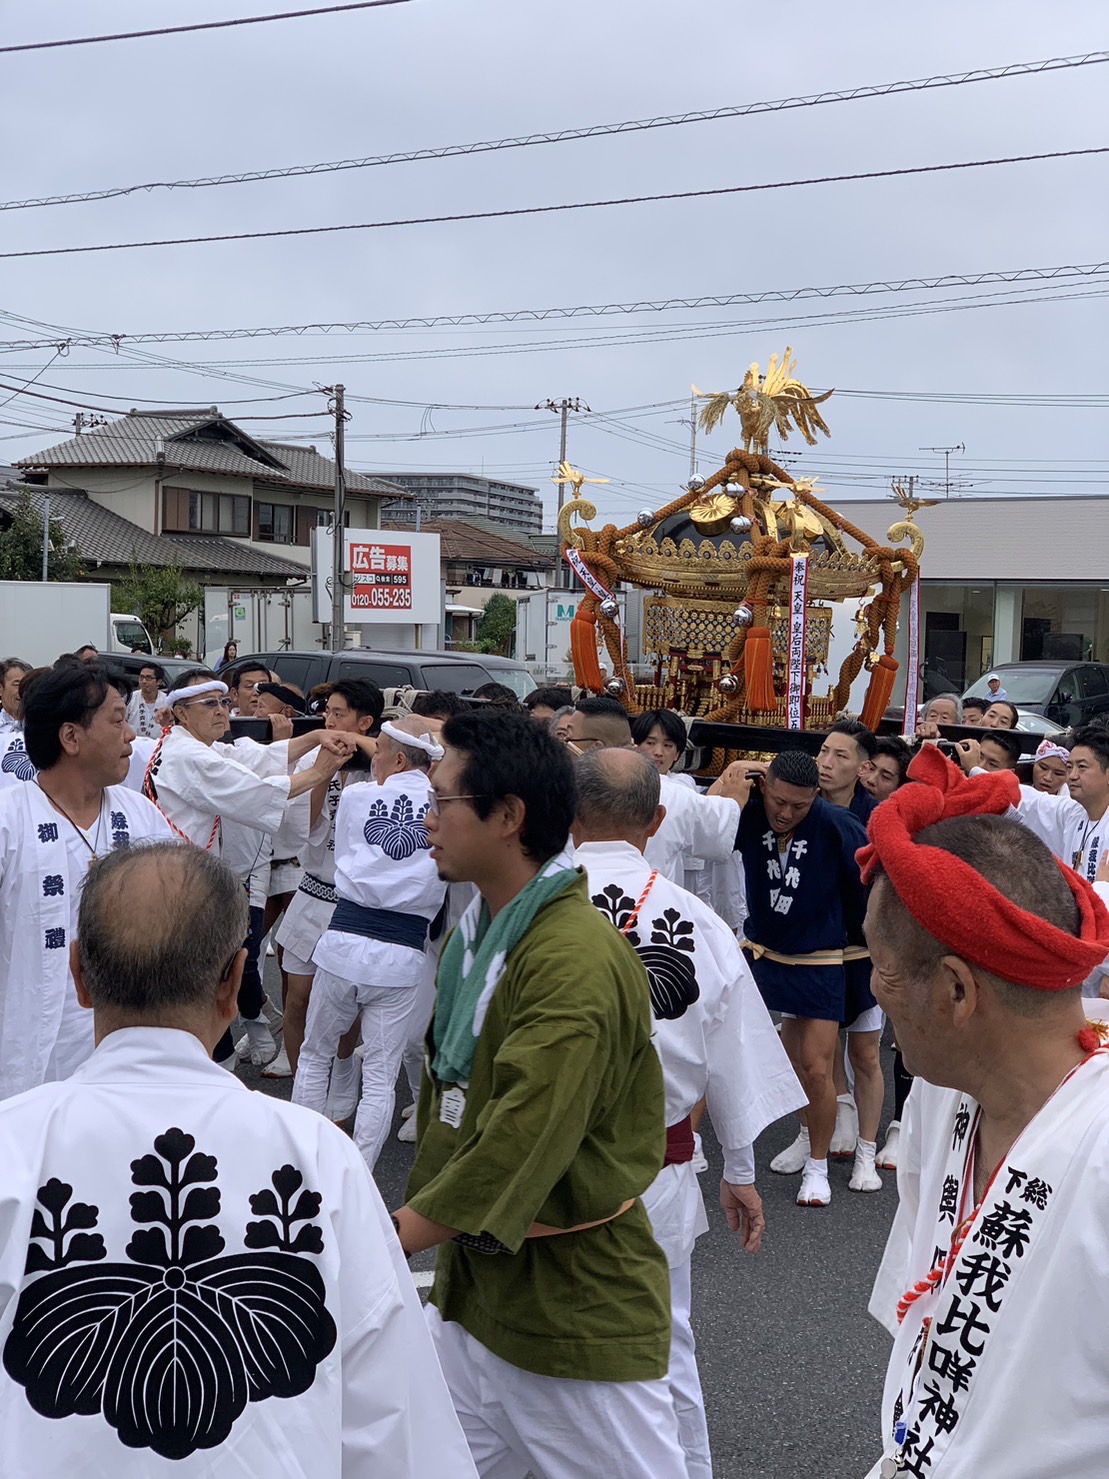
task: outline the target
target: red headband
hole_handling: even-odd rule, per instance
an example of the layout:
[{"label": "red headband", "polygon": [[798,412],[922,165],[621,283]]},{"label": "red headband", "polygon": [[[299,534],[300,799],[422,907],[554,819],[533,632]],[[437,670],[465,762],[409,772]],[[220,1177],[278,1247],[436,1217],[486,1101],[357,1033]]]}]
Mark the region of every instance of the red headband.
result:
[{"label": "red headband", "polygon": [[920,925],[955,954],[1008,982],[1042,990],[1064,990],[1078,985],[1109,956],[1109,912],[1089,883],[1055,859],[1079,909],[1080,931],[1078,938],[1017,907],[965,862],[940,849],[915,843],[915,835],[928,826],[951,817],[1005,814],[1020,801],[1019,784],[1012,770],[967,777],[932,745],[925,745],[909,766],[908,774],[913,783],[904,785],[874,811],[868,827],[869,845],[856,853],[864,883],[870,883],[881,866],[902,903]]}]

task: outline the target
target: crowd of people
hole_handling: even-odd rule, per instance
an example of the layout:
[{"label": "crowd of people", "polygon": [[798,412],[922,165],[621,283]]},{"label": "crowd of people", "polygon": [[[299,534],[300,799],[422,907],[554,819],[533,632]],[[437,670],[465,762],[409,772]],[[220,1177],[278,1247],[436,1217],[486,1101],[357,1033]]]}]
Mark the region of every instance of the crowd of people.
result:
[{"label": "crowd of people", "polygon": [[[768,1170],[797,1178],[799,1217],[832,1202],[831,1159],[850,1161],[849,1192],[881,1193],[884,1171],[899,1170],[899,1207],[871,1307],[894,1336],[875,1475],[971,1475],[1035,1450],[1021,1474],[1095,1473],[1106,1418],[1093,1347],[1057,1351],[1059,1326],[1096,1282],[1100,1181],[1082,1181],[1074,1157],[1101,1165],[1105,1055],[1094,1019],[1108,950],[1109,727],[1089,726],[1040,747],[1025,785],[1005,694],[991,694],[979,738],[944,742],[940,727],[968,723],[958,699],[932,699],[911,738],[879,737],[846,716],[808,749],[722,766],[709,784],[694,781],[684,720],[549,686],[519,703],[510,689],[389,695],[354,677],[304,693],[228,645],[218,670],[188,669],[171,683],[152,659],[133,682],[88,648],[37,670],[13,657],[0,667],[0,1267],[0,1446],[11,1474],[148,1475],[172,1459],[184,1474],[245,1475],[264,1452],[288,1475],[711,1479],[712,1461],[691,1316],[694,1244],[707,1229],[700,1130],[706,1116],[723,1154],[719,1203],[741,1250],[757,1255],[765,1232],[754,1145],[767,1126],[796,1113],[797,1135]],[[398,1133],[415,1151],[404,1205],[385,1209],[372,1173],[394,1121],[397,1085],[410,1100]],[[292,1105],[247,1090],[235,1071],[241,1061],[292,1080]],[[888,1013],[895,1042],[893,1119],[879,1148],[886,1093],[880,1047]],[[428,1310],[422,1310],[404,1259],[436,1249]],[[267,939],[280,971],[280,1001],[262,986]],[[234,716],[266,721],[265,741],[231,733]],[[1064,1435],[1048,1414],[1061,1391],[1071,1401]],[[1018,1413],[1005,1396],[1026,1372],[1030,1390]],[[1054,1369],[1031,1382],[1031,1362],[1050,1347]]]}]

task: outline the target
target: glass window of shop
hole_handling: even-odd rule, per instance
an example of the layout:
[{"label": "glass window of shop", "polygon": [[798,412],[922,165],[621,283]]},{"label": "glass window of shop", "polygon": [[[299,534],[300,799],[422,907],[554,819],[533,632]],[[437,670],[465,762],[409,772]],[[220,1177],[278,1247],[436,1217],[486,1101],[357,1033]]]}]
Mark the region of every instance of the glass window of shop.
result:
[{"label": "glass window of shop", "polygon": [[1026,586],[1023,590],[1021,604],[1020,659],[1026,661],[1045,659],[1053,660],[1109,662],[1109,590],[1087,585]]},{"label": "glass window of shop", "polygon": [[945,584],[923,581],[921,585],[921,614],[924,660],[924,699],[952,691],[961,692],[983,673],[994,658],[994,629],[995,587],[993,582]]}]

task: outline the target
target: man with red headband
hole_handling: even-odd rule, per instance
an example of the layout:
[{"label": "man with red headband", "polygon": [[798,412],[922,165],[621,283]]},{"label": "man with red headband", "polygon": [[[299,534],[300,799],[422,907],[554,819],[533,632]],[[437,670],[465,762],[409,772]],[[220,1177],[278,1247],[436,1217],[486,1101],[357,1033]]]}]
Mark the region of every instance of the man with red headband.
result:
[{"label": "man with red headband", "polygon": [[1109,1387],[1098,1292],[1103,1285],[1109,1185],[1104,1169],[1109,1148],[1109,1055],[1082,1010],[1081,983],[1109,951],[1109,914],[1089,883],[1059,861],[1028,828],[1008,814],[1018,795],[1011,771],[967,778],[930,746],[909,767],[912,780],[874,812],[860,862],[871,891],[866,923],[876,997],[891,1019],[908,1069],[918,1076],[906,1110],[899,1175],[900,1204],[870,1308],[895,1337],[883,1402],[884,1455],[871,1475],[965,1478],[1019,1473],[1022,1479],[1103,1474],[1109,1421]]}]

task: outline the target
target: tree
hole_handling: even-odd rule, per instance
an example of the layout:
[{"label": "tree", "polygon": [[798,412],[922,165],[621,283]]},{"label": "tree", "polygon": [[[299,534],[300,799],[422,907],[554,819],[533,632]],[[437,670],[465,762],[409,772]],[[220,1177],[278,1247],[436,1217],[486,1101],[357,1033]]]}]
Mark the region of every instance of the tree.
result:
[{"label": "tree", "polygon": [[171,649],[175,646],[176,626],[203,603],[204,595],[202,587],[184,580],[180,568],[171,565],[162,567],[139,564],[133,552],[128,576],[117,584],[118,597],[124,609],[135,614],[156,637],[160,648],[168,644]]},{"label": "tree", "polygon": [[490,598],[477,625],[476,634],[478,651],[484,653],[511,657],[515,643],[516,625],[516,604],[510,597],[498,592]]},{"label": "tree", "polygon": [[[43,518],[29,491],[22,489],[8,527],[0,532],[0,578],[11,580],[40,580],[42,576]],[[49,526],[48,579],[58,581],[74,581],[84,574],[80,554],[75,544],[67,540],[59,520],[50,518]]]}]

